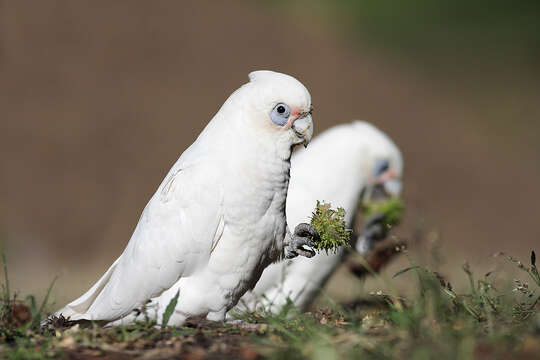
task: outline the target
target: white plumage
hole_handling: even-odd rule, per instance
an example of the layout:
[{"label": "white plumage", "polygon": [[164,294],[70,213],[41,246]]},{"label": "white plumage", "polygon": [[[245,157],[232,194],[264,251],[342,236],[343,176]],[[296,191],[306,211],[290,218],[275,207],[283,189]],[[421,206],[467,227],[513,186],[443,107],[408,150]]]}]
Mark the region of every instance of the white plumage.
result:
[{"label": "white plumage", "polygon": [[[400,195],[400,181],[403,166],[401,153],[389,137],[372,125],[366,122],[357,121],[334,127],[322,133],[313,140],[307,149],[299,149],[292,157],[291,177],[286,212],[288,221],[294,223],[309,221],[309,216],[315,206],[317,200],[323,200],[331,203],[333,208],[342,207],[346,210],[346,223],[349,228],[353,227],[361,194],[371,192],[378,183],[395,196]],[[341,248],[335,253],[321,252],[311,259],[297,258],[280,262],[267,267],[253,291],[246,293],[235,310],[243,311],[261,308],[277,313],[289,299],[302,311],[306,310],[342,259],[345,250]],[[363,253],[370,248],[362,241],[358,241],[356,249]]]},{"label": "white plumage", "polygon": [[[96,320],[108,325],[128,322],[152,298],[180,291],[178,304],[169,324],[181,325],[187,317],[210,313],[210,319],[223,319],[227,310],[234,306],[246,290],[253,287],[265,266],[287,255],[295,254],[302,242],[295,242],[286,225],[285,210],[292,147],[301,143],[307,144],[312,136],[311,99],[308,90],[293,77],[269,71],[257,71],[250,74],[250,81],[232,94],[194,142],[178,159],[144,209],[132,237],[121,255],[94,286],[83,295],[56,313],[75,320]],[[158,323],[162,320],[163,308],[156,308]],[[175,283],[175,288],[165,292]]]}]

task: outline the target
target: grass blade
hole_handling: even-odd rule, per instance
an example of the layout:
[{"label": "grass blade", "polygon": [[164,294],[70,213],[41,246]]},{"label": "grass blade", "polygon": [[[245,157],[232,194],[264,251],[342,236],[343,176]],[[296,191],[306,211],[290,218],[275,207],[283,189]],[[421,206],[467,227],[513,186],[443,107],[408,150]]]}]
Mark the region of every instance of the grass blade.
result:
[{"label": "grass blade", "polygon": [[471,293],[473,297],[476,297],[477,293],[473,276],[472,272],[471,272],[469,264],[466,262],[465,262],[462,267],[463,271],[466,273],[469,283],[471,289]]},{"label": "grass blade", "polygon": [[5,279],[5,285],[3,286],[4,298],[4,303],[3,310],[2,312],[8,322],[10,321],[11,313],[11,308],[10,304],[11,298],[9,282],[8,271],[7,266],[7,262],[4,250],[2,249],[1,254],[2,252],[2,260]]},{"label": "grass blade", "polygon": [[395,278],[411,270],[417,269],[421,268],[417,265],[414,265],[401,270],[395,273],[392,277],[393,278]]},{"label": "grass blade", "polygon": [[163,329],[166,327],[172,314],[173,313],[178,301],[179,295],[179,289],[176,294],[171,300],[167,306],[165,312],[163,316],[161,327]]},{"label": "grass blade", "polygon": [[41,321],[41,317],[45,309],[45,307],[48,302],[50,295],[50,294],[55,283],[59,276],[55,276],[55,277],[52,281],[42,302],[39,308],[32,321],[32,326],[39,327],[39,325]]}]

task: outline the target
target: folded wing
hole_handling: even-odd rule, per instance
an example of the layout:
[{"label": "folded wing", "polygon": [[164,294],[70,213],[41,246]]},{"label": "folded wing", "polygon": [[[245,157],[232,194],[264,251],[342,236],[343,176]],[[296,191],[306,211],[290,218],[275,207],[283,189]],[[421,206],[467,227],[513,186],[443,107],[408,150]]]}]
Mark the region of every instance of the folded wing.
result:
[{"label": "folded wing", "polygon": [[116,320],[145,304],[147,300],[158,295],[171,286],[181,277],[190,275],[198,270],[208,261],[211,251],[221,236],[223,228],[221,225],[223,192],[218,183],[213,181],[213,170],[200,164],[182,168],[181,158],[167,176],[147,205],[127,246],[122,254],[95,285],[83,295],[56,313],[75,320]]}]

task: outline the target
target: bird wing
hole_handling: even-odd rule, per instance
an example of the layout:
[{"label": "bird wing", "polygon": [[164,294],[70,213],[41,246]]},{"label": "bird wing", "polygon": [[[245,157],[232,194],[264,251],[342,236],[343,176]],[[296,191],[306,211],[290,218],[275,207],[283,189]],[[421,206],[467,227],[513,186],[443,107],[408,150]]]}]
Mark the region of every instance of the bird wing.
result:
[{"label": "bird wing", "polygon": [[127,246],[122,254],[95,285],[83,295],[56,313],[77,320],[81,319],[94,320],[114,320],[145,304],[147,300],[158,295],[171,286],[181,277],[191,274],[204,265],[223,232],[223,192],[215,173],[209,166],[197,164],[183,168],[180,159],[171,170],[147,205]]}]

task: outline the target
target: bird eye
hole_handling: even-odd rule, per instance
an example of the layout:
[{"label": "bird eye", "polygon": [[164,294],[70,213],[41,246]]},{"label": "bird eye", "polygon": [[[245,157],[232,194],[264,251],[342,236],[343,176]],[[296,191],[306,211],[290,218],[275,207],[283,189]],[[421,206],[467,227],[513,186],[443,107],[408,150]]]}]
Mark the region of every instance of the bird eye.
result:
[{"label": "bird eye", "polygon": [[386,160],[380,160],[376,162],[375,167],[375,176],[377,177],[381,175],[386,172],[389,168],[389,162]]},{"label": "bird eye", "polygon": [[290,115],[290,110],[289,106],[283,103],[278,103],[273,109],[270,115],[272,122],[278,125],[282,126],[286,124]]}]

